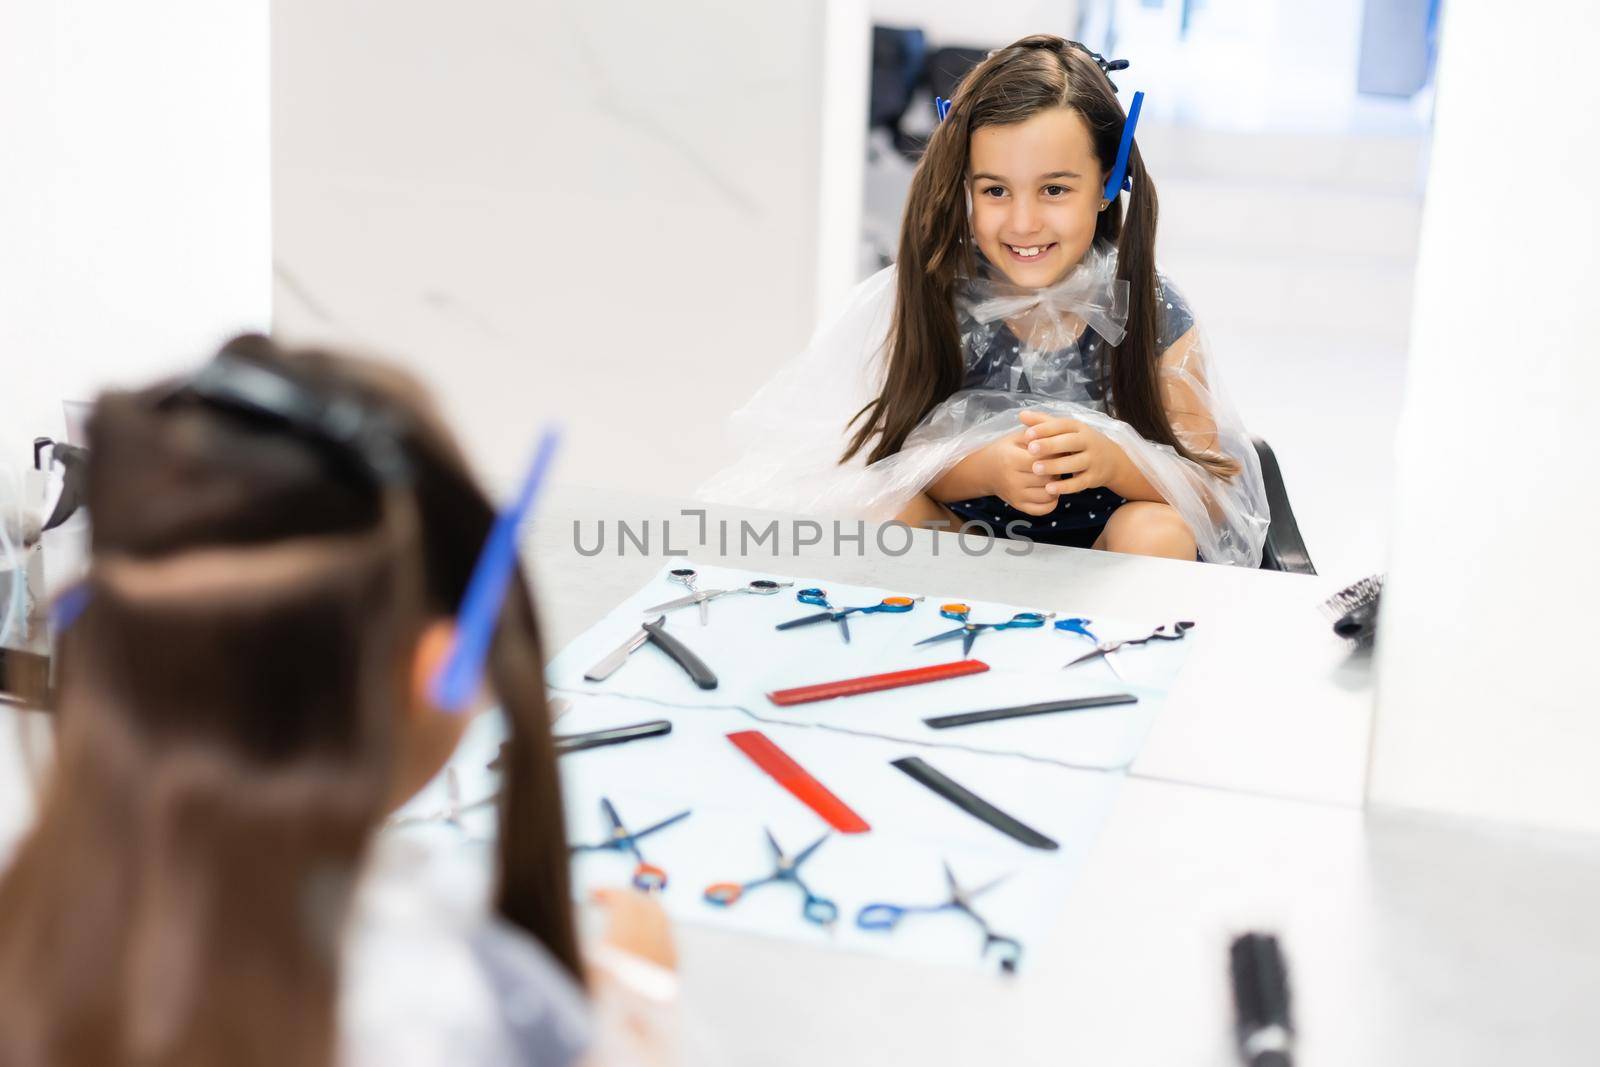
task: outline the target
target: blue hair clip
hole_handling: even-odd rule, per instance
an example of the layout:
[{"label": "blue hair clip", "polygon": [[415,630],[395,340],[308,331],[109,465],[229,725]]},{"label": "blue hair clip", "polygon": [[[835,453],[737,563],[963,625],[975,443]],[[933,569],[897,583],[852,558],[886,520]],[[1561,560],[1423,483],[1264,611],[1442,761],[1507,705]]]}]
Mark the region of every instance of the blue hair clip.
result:
[{"label": "blue hair clip", "polygon": [[952,101],[935,95],[934,102],[938,119],[942,122],[947,116],[952,105]]},{"label": "blue hair clip", "polygon": [[1127,165],[1137,123],[1145,94],[1138,90],[1134,95],[1125,121],[1114,166],[1106,184],[1103,197],[1107,201],[1113,201],[1121,191],[1132,191],[1131,179],[1125,178]]},{"label": "blue hair clip", "polygon": [[77,621],[90,602],[90,590],[87,582],[79,582],[62,591],[55,599],[50,607],[50,625],[57,634],[65,632]]},{"label": "blue hair clip", "polygon": [[518,531],[532,507],[554,453],[559,436],[554,428],[546,428],[516,500],[499,515],[487,538],[472,572],[458,615],[455,645],[431,682],[430,697],[439,708],[454,712],[464,710],[479,688],[499,614],[516,565]]}]

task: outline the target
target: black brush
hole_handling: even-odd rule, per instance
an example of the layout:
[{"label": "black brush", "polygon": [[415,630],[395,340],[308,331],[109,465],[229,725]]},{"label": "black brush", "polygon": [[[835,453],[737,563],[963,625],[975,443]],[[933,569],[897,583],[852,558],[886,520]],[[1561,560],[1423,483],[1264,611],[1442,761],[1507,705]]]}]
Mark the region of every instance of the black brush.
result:
[{"label": "black brush", "polygon": [[1290,1014],[1290,998],[1286,968],[1275,936],[1248,932],[1235,939],[1230,948],[1230,968],[1236,1011],[1236,1033],[1242,1061],[1250,1067],[1292,1067],[1293,1026]]},{"label": "black brush", "polygon": [[1355,648],[1363,650],[1370,649],[1374,643],[1384,576],[1374,575],[1354,583],[1337,592],[1322,604],[1322,611],[1333,623],[1334,633],[1350,642]]}]

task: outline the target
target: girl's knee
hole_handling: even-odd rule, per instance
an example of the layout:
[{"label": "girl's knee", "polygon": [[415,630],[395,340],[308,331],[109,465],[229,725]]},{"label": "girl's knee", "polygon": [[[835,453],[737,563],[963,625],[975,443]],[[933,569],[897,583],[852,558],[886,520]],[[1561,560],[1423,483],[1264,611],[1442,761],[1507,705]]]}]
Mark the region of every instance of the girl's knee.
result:
[{"label": "girl's knee", "polygon": [[1197,546],[1191,531],[1175,509],[1164,503],[1138,501],[1124,504],[1115,511],[1107,525],[1104,547],[1110,551],[1189,560],[1195,559]]}]

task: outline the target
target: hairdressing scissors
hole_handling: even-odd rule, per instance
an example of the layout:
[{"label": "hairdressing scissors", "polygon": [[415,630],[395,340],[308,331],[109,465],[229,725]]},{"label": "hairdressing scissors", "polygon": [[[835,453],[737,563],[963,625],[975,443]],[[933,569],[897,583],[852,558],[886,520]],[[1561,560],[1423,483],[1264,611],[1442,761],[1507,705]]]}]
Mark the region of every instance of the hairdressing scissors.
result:
[{"label": "hairdressing scissors", "polygon": [[1108,666],[1112,665],[1108,655],[1124,647],[1142,645],[1154,641],[1171,641],[1182,640],[1195,624],[1191,621],[1179,621],[1171,624],[1170,632],[1166,624],[1156,627],[1150,634],[1143,637],[1109,642],[1097,642],[1095,649],[1064,664],[1064,669],[1097,657],[1103,657]]},{"label": "hairdressing scissors", "polygon": [[[1057,620],[1053,626],[1058,630],[1079,635],[1089,640],[1098,648],[1101,643],[1099,639],[1089,628],[1093,620],[1085,618],[1076,617]],[[1108,656],[1103,661],[1120,680],[1123,676],[1112,659]]]},{"label": "hairdressing scissors", "polygon": [[1022,953],[1022,945],[1017,939],[994,933],[987,921],[972,907],[972,901],[1002,883],[1009,875],[1003,875],[975,888],[967,889],[960,884],[947,861],[942,863],[949,895],[945,901],[932,905],[898,905],[886,903],[867,904],[857,913],[856,924],[860,929],[891,931],[908,915],[955,911],[967,916],[978,925],[985,938],[979,955],[986,957],[992,947],[996,947],[999,966],[1007,973],[1015,972]]},{"label": "hairdressing scissors", "polygon": [[786,854],[769,829],[763,829],[774,857],[775,869],[766,876],[743,883],[715,883],[703,892],[706,900],[724,908],[735,903],[750,889],[770,883],[789,883],[795,885],[804,896],[802,912],[805,919],[817,925],[829,925],[837,919],[838,909],[834,901],[817,895],[799,877],[799,867],[831,836],[826,833],[792,857]]},{"label": "hairdressing scissors", "polygon": [[1041,628],[1046,620],[1053,617],[1055,613],[1019,612],[1008,621],[995,623],[973,623],[968,621],[971,608],[963,603],[956,602],[941,605],[940,616],[962,622],[961,627],[915,642],[917,646],[935,643],[961,636],[963,640],[963,655],[969,654],[978,634],[985,630],[1028,629]]},{"label": "hairdressing scissors", "polygon": [[782,588],[792,586],[793,582],[783,582],[767,579],[760,579],[749,582],[745,587],[701,591],[697,587],[697,572],[690,568],[678,568],[669,572],[669,578],[691,590],[689,595],[645,609],[645,614],[653,614],[675,610],[693,605],[699,606],[701,624],[706,625],[709,620],[708,602],[719,597],[733,594],[772,595]]},{"label": "hairdressing scissors", "polygon": [[459,773],[454,765],[447,765],[444,771],[445,802],[441,808],[429,813],[391,816],[384,825],[391,829],[435,823],[439,823],[450,826],[472,840],[473,836],[462,819],[463,815],[495,803],[498,798],[498,790],[470,802],[463,800]]},{"label": "hairdressing scissors", "polygon": [[632,884],[641,891],[649,892],[664,889],[668,880],[666,870],[645,861],[637,843],[640,839],[690,816],[691,810],[685,810],[638,831],[628,831],[610,800],[602,796],[600,803],[610,829],[609,837],[600,843],[572,845],[570,852],[603,851],[629,852],[637,862],[632,878]]},{"label": "hairdressing scissors", "polygon": [[849,614],[902,613],[910,611],[924,597],[892,596],[886,597],[876,604],[857,607],[837,608],[828,603],[826,590],[814,587],[799,590],[796,597],[800,602],[825,608],[823,612],[797,618],[777,625],[776,630],[786,630],[826,621],[836,621],[839,625],[843,641],[849,644],[850,638],[848,619]]}]

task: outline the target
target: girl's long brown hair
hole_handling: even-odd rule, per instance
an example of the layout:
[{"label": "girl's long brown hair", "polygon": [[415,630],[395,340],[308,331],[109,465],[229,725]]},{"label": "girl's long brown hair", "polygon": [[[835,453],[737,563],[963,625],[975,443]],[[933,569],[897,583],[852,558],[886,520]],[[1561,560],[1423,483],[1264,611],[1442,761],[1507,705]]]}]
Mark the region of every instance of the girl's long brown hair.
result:
[{"label": "girl's long brown hair", "polygon": [[[901,229],[895,306],[888,341],[888,359],[883,389],[852,421],[853,433],[841,463],[870,446],[868,463],[898,453],[911,430],[938,404],[962,388],[964,368],[953,302],[955,282],[976,270],[976,253],[970,234],[966,196],[971,136],[979,128],[1017,124],[1045,110],[1063,107],[1076,111],[1088,126],[1102,171],[1112,169],[1126,116],[1106,74],[1085,50],[1059,37],[1036,34],[991,54],[959,83],[947,118],[938,124],[912,180]],[[1169,446],[1220,474],[1232,473],[1238,465],[1225,457],[1194,455],[1176,439],[1158,389],[1158,336],[1157,279],[1154,254],[1158,209],[1157,195],[1135,141],[1126,167],[1133,186],[1126,220],[1119,199],[1098,215],[1094,240],[1117,246],[1117,276],[1129,282],[1129,312],[1124,340],[1110,351],[1106,366],[1109,413],[1133,426],[1145,439]]]},{"label": "girl's long brown hair", "polygon": [[[165,390],[103,396],[91,420],[90,499],[94,539],[88,607],[63,639],[57,756],[35,824],[0,883],[0,1066],[331,1064],[335,1055],[340,932],[363,857],[395,788],[395,719],[409,696],[410,658],[426,623],[455,613],[495,512],[413,384],[375,367],[318,353],[281,353],[264,338],[239,338],[228,349],[256,360],[280,360],[301,377],[356,394],[401,416],[411,485],[382,490],[325,447],[195,402],[161,403]],[[540,639],[524,581],[513,582],[490,654],[490,679],[510,725],[500,816],[498,908],[579,977],[561,799],[544,693]]]}]

